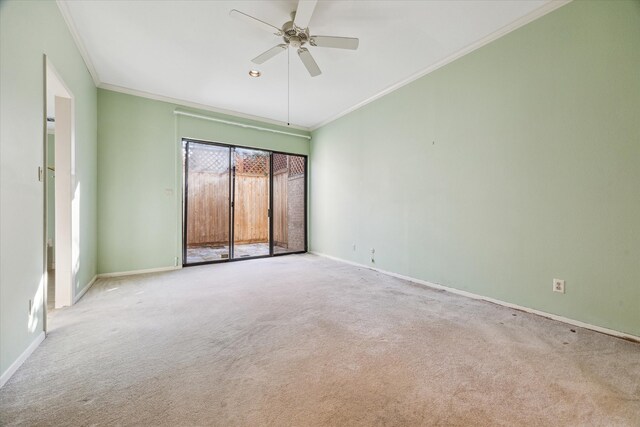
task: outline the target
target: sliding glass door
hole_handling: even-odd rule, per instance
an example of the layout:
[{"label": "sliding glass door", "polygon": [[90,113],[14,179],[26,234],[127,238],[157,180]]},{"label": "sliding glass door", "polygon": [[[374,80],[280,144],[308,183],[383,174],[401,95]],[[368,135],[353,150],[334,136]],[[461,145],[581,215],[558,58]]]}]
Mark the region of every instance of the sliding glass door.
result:
[{"label": "sliding glass door", "polygon": [[190,265],[303,252],[306,250],[306,157],[302,156],[189,140],[183,140],[184,189],[183,234],[183,265]]},{"label": "sliding glass door", "polygon": [[233,222],[233,250],[232,255],[234,259],[270,255],[270,207],[270,153],[265,151],[239,148],[233,148],[233,202],[232,206]]},{"label": "sliding glass door", "polygon": [[297,252],[305,251],[305,245],[306,193],[306,157],[277,153],[273,153],[273,246],[274,254]]},{"label": "sliding glass door", "polygon": [[230,171],[231,149],[227,147],[193,142],[184,142],[184,169],[185,173],[184,186],[184,242],[183,259],[184,264],[201,263],[229,259],[231,248],[231,229],[229,216],[231,197],[231,175]]}]

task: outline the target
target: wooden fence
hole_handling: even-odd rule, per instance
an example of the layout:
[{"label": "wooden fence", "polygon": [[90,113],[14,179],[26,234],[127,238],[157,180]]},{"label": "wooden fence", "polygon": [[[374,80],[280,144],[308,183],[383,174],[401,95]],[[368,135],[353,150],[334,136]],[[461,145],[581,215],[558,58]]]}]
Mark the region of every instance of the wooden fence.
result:
[{"label": "wooden fence", "polygon": [[[208,172],[190,172],[188,179],[187,218],[187,246],[211,245],[216,246],[228,245],[229,240],[229,177],[227,173],[220,174]],[[268,176],[252,174],[236,174],[234,221],[235,244],[268,242],[269,230],[268,212],[269,200],[269,183]],[[278,246],[287,247],[289,230],[288,217],[288,186],[290,178],[286,172],[274,174],[273,185],[274,196],[273,200],[274,244]]]},{"label": "wooden fence", "polygon": [[268,214],[269,200],[269,183],[268,176],[260,175],[243,175],[237,174],[235,180],[234,233],[235,244],[250,243],[268,242],[269,230]]},{"label": "wooden fence", "polygon": [[187,214],[187,246],[194,246],[206,244],[217,245],[223,245],[228,244],[229,238],[229,173],[191,172],[188,175]]}]

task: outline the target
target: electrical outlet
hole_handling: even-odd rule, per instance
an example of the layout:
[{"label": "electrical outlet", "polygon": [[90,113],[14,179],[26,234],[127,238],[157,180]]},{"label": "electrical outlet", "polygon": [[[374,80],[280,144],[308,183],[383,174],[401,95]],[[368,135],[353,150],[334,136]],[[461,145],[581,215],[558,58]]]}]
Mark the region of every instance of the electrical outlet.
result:
[{"label": "electrical outlet", "polygon": [[553,282],[553,291],[556,292],[565,294],[565,280],[559,279],[555,279],[554,277]]},{"label": "electrical outlet", "polygon": [[373,248],[371,248],[371,259],[370,257],[371,263],[375,263],[374,255],[375,253],[375,249]]},{"label": "electrical outlet", "polygon": [[356,243],[353,243],[352,247],[353,251],[356,251]]}]

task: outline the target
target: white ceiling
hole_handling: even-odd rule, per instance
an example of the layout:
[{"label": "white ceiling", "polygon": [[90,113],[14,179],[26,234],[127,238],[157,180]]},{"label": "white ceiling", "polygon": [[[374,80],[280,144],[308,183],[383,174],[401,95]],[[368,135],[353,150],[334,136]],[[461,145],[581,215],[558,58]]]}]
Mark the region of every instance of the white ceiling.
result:
[{"label": "white ceiling", "polygon": [[[259,66],[252,65],[250,59],[281,42],[280,38],[229,16],[229,11],[235,8],[279,27],[287,20],[291,11],[296,9],[297,1],[71,1],[59,3],[99,85],[107,88],[115,86],[281,122],[287,122],[287,54],[282,54]],[[481,44],[485,41],[534,18],[558,6],[548,0],[379,1],[319,1],[309,24],[311,34],[359,37],[360,45],[358,51],[308,47],[323,72],[319,77],[310,77],[293,49],[290,56],[290,122],[301,127],[314,128],[350,110],[393,86],[406,81]],[[247,76],[250,68],[258,68],[264,74],[259,79]]]}]

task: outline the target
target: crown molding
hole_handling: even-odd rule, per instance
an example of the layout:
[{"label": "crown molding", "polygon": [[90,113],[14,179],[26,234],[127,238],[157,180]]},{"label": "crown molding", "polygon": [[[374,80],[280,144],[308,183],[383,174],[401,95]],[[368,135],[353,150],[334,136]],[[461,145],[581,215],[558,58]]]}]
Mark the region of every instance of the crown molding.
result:
[{"label": "crown molding", "polygon": [[67,0],[56,0],[57,5],[73,39],[88,70],[96,87],[99,87],[100,83],[99,76],[93,64],[86,48],[79,35],[67,4]]},{"label": "crown molding", "polygon": [[280,121],[224,109],[198,103],[151,93],[101,82],[98,74],[87,50],[78,32],[68,6],[68,0],[56,0],[57,5],[66,23],[70,33],[91,76],[96,87],[103,89],[159,101],[165,102],[212,112],[222,114],[238,117],[270,124],[309,132],[310,128]]},{"label": "crown molding", "polygon": [[310,127],[310,131],[314,131],[390,93],[466,55],[535,20],[571,2],[573,0],[550,0],[549,2],[496,31],[477,41],[468,45],[438,62],[386,88],[372,96],[333,116]]},{"label": "crown molding", "polygon": [[280,126],[286,128],[295,129],[310,132],[310,128],[293,124],[288,125],[284,122],[234,111],[215,107],[208,105],[170,97],[142,91],[130,88],[105,83],[101,83],[97,88],[154,100],[191,108],[217,113],[255,121]]},{"label": "crown molding", "polygon": [[496,31],[477,41],[470,44],[445,58],[378,92],[372,96],[310,127],[291,124],[289,125],[285,122],[219,108],[203,104],[146,92],[101,82],[99,76],[79,35],[67,4],[67,0],[56,0],[59,9],[67,25],[77,47],[97,88],[131,95],[198,109],[257,121],[270,124],[309,132],[314,131],[414,81],[492,42],[517,29],[571,2],[573,0],[551,0],[542,6]]}]

